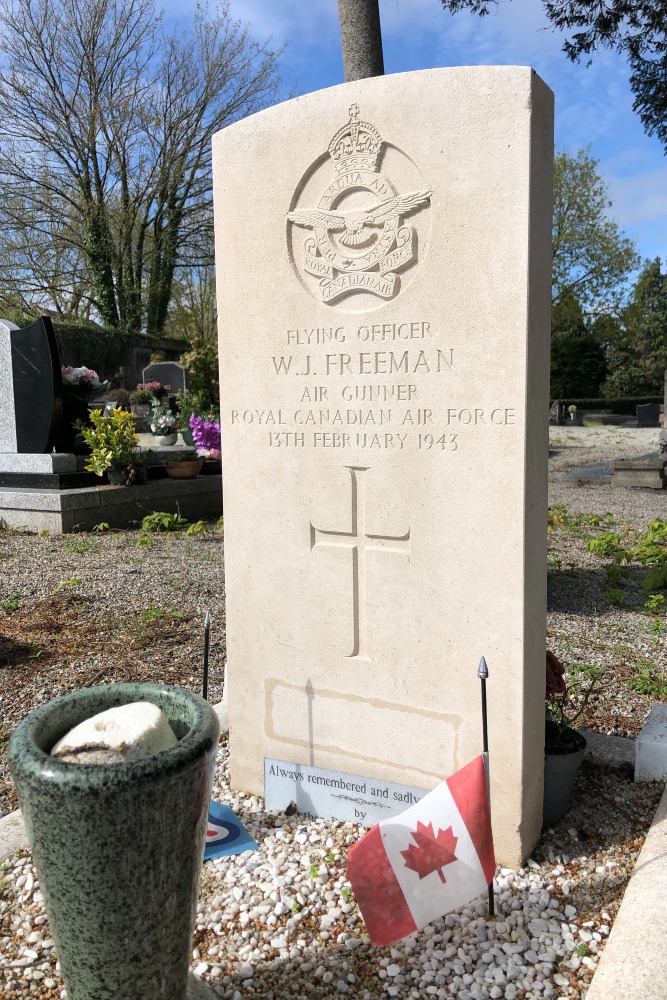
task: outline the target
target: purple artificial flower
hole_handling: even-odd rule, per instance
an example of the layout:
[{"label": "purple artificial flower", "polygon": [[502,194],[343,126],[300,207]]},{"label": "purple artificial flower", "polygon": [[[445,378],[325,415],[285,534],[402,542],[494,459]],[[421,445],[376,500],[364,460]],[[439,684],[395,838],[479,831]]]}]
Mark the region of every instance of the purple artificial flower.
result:
[{"label": "purple artificial flower", "polygon": [[214,450],[219,452],[221,445],[221,436],[220,423],[213,421],[207,421],[203,418],[192,414],[189,423],[192,430],[194,440],[198,451],[205,451],[210,452]]}]

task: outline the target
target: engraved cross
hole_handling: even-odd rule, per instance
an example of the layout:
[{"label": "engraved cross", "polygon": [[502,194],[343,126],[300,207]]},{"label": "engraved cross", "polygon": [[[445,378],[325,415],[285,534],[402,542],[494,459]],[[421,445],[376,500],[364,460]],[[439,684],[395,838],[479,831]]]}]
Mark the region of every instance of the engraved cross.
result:
[{"label": "engraved cross", "polygon": [[351,477],[351,532],[316,529],[310,522],[310,541],[311,551],[318,545],[348,548],[352,550],[353,632],[353,647],[349,658],[369,659],[368,653],[366,552],[371,551],[380,551],[405,555],[410,559],[410,530],[400,536],[389,536],[370,534],[366,531],[366,494],[365,473],[369,467],[348,467]]}]

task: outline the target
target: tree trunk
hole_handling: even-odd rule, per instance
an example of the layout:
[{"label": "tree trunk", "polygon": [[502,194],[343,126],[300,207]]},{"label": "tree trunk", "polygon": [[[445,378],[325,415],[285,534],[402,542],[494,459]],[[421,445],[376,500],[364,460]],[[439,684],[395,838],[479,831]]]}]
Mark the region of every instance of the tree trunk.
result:
[{"label": "tree trunk", "polygon": [[367,77],[384,75],[384,69],[378,0],[338,0],[338,6],[344,67],[345,82],[349,82]]}]

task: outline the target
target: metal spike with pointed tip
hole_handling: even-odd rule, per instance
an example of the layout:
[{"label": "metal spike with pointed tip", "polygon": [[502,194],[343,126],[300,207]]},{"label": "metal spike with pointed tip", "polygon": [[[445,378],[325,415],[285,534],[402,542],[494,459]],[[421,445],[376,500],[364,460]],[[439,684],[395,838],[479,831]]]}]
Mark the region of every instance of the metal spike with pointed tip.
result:
[{"label": "metal spike with pointed tip", "polygon": [[[489,674],[487,665],[484,656],[482,656],[479,663],[478,671],[481,687],[482,732],[483,744],[483,753],[487,762],[487,782],[488,780],[488,733],[487,710],[486,684]],[[488,887],[489,916],[495,916],[495,907],[493,879]],[[489,808],[490,806],[490,791],[487,787],[487,793],[489,796]]]},{"label": "metal spike with pointed tip", "polygon": [[204,622],[204,651],[203,674],[203,684],[202,697],[207,701],[208,693],[209,656],[209,644],[211,619],[210,612],[207,610]]}]

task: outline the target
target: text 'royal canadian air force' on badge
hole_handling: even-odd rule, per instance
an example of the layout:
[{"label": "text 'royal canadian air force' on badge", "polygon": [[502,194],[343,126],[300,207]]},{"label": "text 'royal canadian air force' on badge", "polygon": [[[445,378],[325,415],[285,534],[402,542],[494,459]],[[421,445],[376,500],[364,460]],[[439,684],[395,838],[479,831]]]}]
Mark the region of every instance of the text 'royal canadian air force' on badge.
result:
[{"label": "text 'royal canadian air force' on badge", "polygon": [[[395,146],[385,142],[375,126],[359,119],[359,107],[354,103],[349,109],[349,121],[336,132],[328,147],[328,157],[321,157],[305,175],[287,217],[290,248],[293,262],[303,282],[323,303],[349,303],[352,312],[364,312],[396,296],[424,254],[430,231],[430,191],[414,162]],[[303,240],[303,229],[310,231]]]}]

